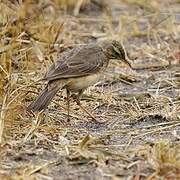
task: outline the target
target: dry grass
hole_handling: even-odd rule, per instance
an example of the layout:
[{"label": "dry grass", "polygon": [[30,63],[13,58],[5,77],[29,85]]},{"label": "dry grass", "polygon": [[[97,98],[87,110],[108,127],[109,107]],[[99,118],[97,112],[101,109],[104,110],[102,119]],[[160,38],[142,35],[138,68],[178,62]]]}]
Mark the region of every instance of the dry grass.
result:
[{"label": "dry grass", "polygon": [[[26,1],[1,1],[0,3],[0,109],[0,179],[53,179],[61,176],[61,179],[135,179],[179,179],[180,169],[179,147],[180,135],[180,50],[179,42],[180,21],[178,12],[179,1],[161,0],[148,1],[140,0],[113,0],[113,4],[108,1],[84,0],[73,0],[63,1],[59,0],[37,1],[30,0]],[[40,113],[32,115],[26,112],[26,107],[36,96],[43,87],[42,83],[38,81],[44,74],[52,62],[56,60],[58,54],[78,45],[112,38],[122,41],[128,52],[128,56],[132,60],[134,69],[130,69],[122,64],[112,62],[104,80],[87,90],[82,100],[83,106],[93,113],[101,123],[95,123],[71,101],[71,122],[66,122],[66,110],[64,93],[57,95],[51,104],[47,113]]]}]

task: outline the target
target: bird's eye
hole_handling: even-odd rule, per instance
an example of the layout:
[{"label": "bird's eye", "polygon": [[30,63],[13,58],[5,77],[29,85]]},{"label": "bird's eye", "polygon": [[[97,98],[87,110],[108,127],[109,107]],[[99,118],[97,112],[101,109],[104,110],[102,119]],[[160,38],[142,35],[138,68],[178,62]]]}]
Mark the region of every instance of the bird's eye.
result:
[{"label": "bird's eye", "polygon": [[120,55],[119,54],[116,50],[115,53],[116,55]]}]

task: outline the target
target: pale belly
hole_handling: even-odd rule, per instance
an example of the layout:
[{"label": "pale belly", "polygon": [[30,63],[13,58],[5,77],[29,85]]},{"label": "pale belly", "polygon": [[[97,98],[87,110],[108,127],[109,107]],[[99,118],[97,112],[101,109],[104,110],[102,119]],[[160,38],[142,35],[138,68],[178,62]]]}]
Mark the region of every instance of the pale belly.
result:
[{"label": "pale belly", "polygon": [[84,77],[76,78],[72,78],[67,81],[69,81],[66,86],[66,88],[72,92],[77,92],[81,90],[84,90],[90,86],[94,85],[96,83],[100,80],[101,76],[100,74],[95,74],[93,75],[86,76]]}]

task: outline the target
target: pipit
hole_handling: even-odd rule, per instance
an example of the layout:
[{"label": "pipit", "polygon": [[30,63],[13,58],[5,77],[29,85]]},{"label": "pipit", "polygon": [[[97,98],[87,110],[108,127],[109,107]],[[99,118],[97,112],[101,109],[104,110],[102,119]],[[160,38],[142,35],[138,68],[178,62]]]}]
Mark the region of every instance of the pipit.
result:
[{"label": "pipit", "polygon": [[68,118],[69,120],[70,97],[71,94],[76,96],[75,100],[80,107],[89,115],[95,120],[94,116],[81,106],[80,102],[80,98],[83,92],[90,86],[98,82],[106,69],[108,65],[110,59],[120,60],[127,64],[131,67],[130,62],[126,59],[124,50],[121,44],[118,41],[113,40],[109,41],[105,41],[100,43],[84,45],[75,48],[63,54],[50,68],[48,72],[47,72],[42,80],[47,81],[47,84],[44,90],[38,95],[37,99],[28,106],[28,111],[40,111],[47,108],[52,99],[55,95],[60,89],[66,89],[67,93],[67,100]]}]

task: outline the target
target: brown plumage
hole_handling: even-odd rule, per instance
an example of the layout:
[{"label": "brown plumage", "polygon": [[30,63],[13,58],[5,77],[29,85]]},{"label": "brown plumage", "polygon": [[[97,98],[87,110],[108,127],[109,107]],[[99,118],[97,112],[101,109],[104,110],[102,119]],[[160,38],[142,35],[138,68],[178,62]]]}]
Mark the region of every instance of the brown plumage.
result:
[{"label": "brown plumage", "polygon": [[67,89],[68,100],[70,93],[78,93],[77,98],[78,101],[80,96],[85,89],[94,84],[98,81],[103,73],[107,67],[110,59],[115,59],[120,60],[130,65],[130,63],[126,60],[125,56],[125,52],[120,43],[116,41],[105,41],[105,42],[80,46],[69,51],[63,54],[50,68],[48,72],[47,72],[42,80],[44,80],[48,82],[45,88],[39,95],[35,101],[28,106],[28,110],[35,111],[40,111],[47,108],[52,99],[55,95],[60,89]]}]

